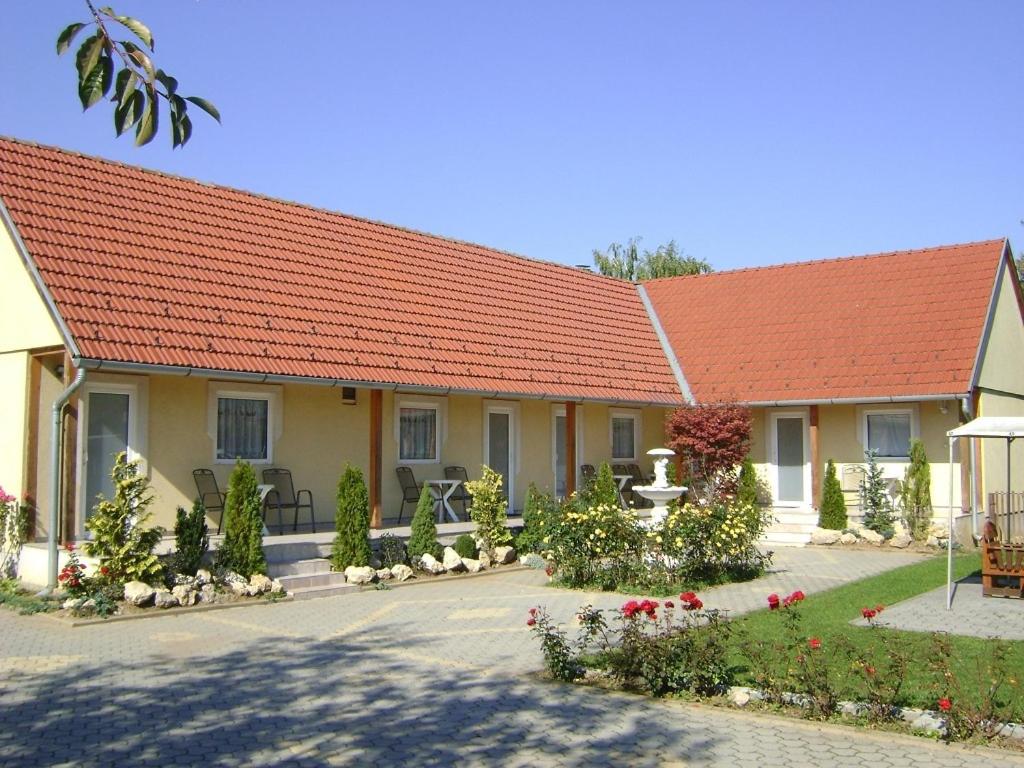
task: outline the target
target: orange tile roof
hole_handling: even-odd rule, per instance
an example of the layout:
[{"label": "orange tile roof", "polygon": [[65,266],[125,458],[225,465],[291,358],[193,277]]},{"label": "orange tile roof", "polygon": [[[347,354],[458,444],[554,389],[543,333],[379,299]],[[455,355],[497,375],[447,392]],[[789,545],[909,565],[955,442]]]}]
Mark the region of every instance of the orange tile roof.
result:
[{"label": "orange tile roof", "polygon": [[84,359],[408,386],[558,398],[677,403],[682,396],[635,288],[630,283],[449,239],[14,140],[0,139],[0,195]]},{"label": "orange tile roof", "polygon": [[644,284],[696,400],[762,402],[902,397],[968,393],[972,374],[1005,241],[995,240],[970,244],[656,280]]}]

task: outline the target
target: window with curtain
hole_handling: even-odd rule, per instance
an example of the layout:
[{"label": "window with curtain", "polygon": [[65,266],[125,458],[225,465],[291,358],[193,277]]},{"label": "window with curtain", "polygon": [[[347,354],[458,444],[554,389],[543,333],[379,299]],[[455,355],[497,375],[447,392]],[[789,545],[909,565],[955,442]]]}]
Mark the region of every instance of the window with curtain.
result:
[{"label": "window with curtain", "polygon": [[265,399],[249,399],[226,397],[219,397],[217,409],[217,460],[243,459],[248,460],[269,460],[269,401]]},{"label": "window with curtain", "polygon": [[879,458],[889,457],[902,458],[909,456],[909,444],[911,436],[911,413],[877,413],[867,415],[867,446],[869,450],[874,450]]},{"label": "window with curtain", "polygon": [[434,461],[438,460],[437,451],[437,409],[433,408],[401,407],[400,412],[399,439],[399,457],[401,461]]},{"label": "window with curtain", "polygon": [[635,418],[631,416],[612,416],[612,460],[631,460],[636,458],[635,445]]}]

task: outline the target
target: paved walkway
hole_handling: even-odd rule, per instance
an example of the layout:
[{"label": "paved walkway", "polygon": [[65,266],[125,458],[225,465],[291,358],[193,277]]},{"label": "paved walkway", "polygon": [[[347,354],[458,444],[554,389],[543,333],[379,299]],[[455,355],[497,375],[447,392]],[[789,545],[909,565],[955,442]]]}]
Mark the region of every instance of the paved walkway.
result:
[{"label": "paved walkway", "polygon": [[[516,572],[308,601],[71,628],[44,617],[23,617],[0,609],[0,766],[387,765],[635,766],[740,765],[989,766],[993,753],[838,726],[827,726],[544,682],[532,674],[541,664],[537,644],[524,625],[527,608],[543,602],[555,616],[568,618],[583,601],[613,608],[622,598],[549,589],[541,572]],[[738,612],[763,606],[766,593],[800,588],[810,593],[915,560],[911,555],[883,552],[838,552],[808,549],[779,551],[776,572],[756,584],[732,585],[703,592],[706,605]],[[1016,756],[999,755],[1000,765],[1024,765]]]}]

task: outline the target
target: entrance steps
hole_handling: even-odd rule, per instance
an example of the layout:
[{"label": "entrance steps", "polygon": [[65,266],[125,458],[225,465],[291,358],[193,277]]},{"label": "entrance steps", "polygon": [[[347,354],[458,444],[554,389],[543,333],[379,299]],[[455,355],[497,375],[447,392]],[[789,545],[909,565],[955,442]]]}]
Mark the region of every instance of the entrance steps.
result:
[{"label": "entrance steps", "polygon": [[358,586],[346,584],[344,574],[330,571],[330,562],[326,556],[330,554],[331,544],[311,540],[277,542],[264,538],[264,553],[267,559],[268,575],[279,580],[285,589],[296,599],[331,596],[359,590]]},{"label": "entrance steps", "polygon": [[775,546],[787,546],[802,547],[810,542],[811,535],[818,522],[818,513],[815,509],[773,508],[772,513],[774,521],[765,533],[761,541],[764,545]]}]

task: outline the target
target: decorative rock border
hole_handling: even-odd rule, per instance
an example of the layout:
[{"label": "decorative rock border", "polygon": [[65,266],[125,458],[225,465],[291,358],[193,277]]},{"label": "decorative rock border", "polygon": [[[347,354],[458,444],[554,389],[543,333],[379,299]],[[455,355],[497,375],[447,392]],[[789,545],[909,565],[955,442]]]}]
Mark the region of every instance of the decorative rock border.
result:
[{"label": "decorative rock border", "polygon": [[[380,567],[380,563],[376,562],[368,566],[349,566],[343,571],[347,584],[366,586],[391,581],[404,582],[415,577],[417,570],[424,574],[435,576],[446,574],[475,574],[502,566],[516,563],[516,550],[510,546],[495,547],[493,559],[486,551],[480,550],[478,558],[463,558],[450,546],[445,546],[440,561],[428,553],[414,560],[412,567],[402,563],[396,564],[389,569]],[[528,555],[524,560],[532,557]]]},{"label": "decorative rock border", "polygon": [[[913,540],[904,526],[898,523],[894,535],[887,539],[882,535],[865,527],[860,523],[854,523],[842,530],[826,529],[817,526],[811,533],[810,544],[820,546],[867,544],[880,547],[884,544],[895,549],[905,549],[913,545]],[[947,527],[940,523],[932,523],[925,546],[937,549],[945,549],[949,540],[949,532]]]}]

